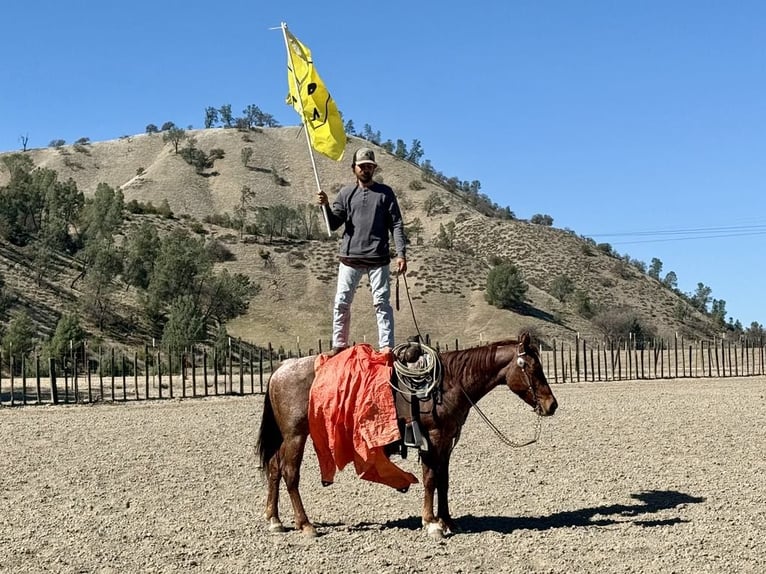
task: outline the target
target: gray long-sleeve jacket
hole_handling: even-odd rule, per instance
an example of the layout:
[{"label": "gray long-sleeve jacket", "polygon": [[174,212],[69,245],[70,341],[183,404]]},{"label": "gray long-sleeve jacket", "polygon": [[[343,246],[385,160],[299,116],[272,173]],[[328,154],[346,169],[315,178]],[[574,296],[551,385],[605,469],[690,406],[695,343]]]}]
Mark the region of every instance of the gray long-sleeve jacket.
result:
[{"label": "gray long-sleeve jacket", "polygon": [[342,187],[327,213],[330,227],[333,231],[345,224],[339,255],[351,258],[390,257],[389,234],[393,233],[397,257],[406,257],[406,242],[401,212],[395,194],[389,186],[374,181],[368,189],[359,184]]}]

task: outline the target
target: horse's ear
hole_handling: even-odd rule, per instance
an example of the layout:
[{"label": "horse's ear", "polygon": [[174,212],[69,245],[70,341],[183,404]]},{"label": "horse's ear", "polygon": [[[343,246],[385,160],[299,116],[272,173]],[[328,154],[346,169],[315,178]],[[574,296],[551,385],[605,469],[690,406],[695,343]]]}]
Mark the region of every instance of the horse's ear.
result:
[{"label": "horse's ear", "polygon": [[531,341],[531,337],[529,333],[529,332],[526,331],[521,334],[520,343],[523,348],[526,349],[530,346]]}]

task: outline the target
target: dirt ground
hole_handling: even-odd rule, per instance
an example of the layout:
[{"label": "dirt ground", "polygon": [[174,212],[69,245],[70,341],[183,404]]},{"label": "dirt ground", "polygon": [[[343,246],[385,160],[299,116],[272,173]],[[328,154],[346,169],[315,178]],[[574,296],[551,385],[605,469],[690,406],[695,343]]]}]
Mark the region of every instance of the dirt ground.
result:
[{"label": "dirt ground", "polygon": [[[567,384],[553,387],[561,406],[555,416],[543,421],[541,442],[519,449],[507,448],[475,414],[470,415],[453,456],[450,497],[453,514],[464,531],[437,542],[428,538],[420,527],[422,488],[418,483],[406,495],[358,479],[348,467],[330,488],[321,488],[315,456],[309,446],[302,476],[304,502],[321,535],[312,541],[295,531],[269,535],[262,517],[265,491],[254,454],[263,396],[235,397],[81,406],[0,407],[0,572],[50,572],[105,573],[159,572],[406,573],[412,572],[759,573],[766,571],[766,464],[764,454],[766,439],[766,378]],[[522,441],[534,434],[536,417],[507,389],[496,389],[479,406],[513,440]],[[411,454],[400,466],[419,475],[417,458]],[[288,525],[293,514],[283,493],[282,517]]]}]

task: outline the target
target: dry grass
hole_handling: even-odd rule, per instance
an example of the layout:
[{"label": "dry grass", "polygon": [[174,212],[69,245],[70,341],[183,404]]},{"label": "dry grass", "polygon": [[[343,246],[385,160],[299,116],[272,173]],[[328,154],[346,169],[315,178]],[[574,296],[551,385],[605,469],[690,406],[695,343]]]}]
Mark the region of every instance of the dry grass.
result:
[{"label": "dry grass", "polygon": [[[558,229],[516,221],[502,221],[482,216],[458,197],[433,184],[425,182],[422,190],[410,190],[409,183],[422,177],[418,168],[378,149],[379,177],[406,198],[406,220],[417,218],[424,224],[423,245],[410,246],[409,296],[400,283],[400,308],[396,316],[400,337],[419,331],[443,342],[459,339],[464,346],[507,336],[528,327],[546,339],[599,336],[594,326],[548,293],[553,278],[564,273],[599,306],[630,305],[662,335],[677,332],[700,337],[709,333],[710,323],[698,314],[693,325],[680,323],[672,314],[679,297],[643,274],[594,249],[588,254],[583,239]],[[166,198],[174,214],[190,216],[182,222],[156,221],[161,225],[197,223],[213,213],[232,212],[245,185],[255,192],[255,206],[313,204],[316,185],[303,136],[297,128],[276,128],[247,133],[219,128],[190,131],[201,150],[224,149],[225,156],[201,176],[156,135],[143,134],[84,146],[29,150],[35,164],[57,170],[61,179],[71,178],[89,196],[101,181],[122,189],[126,199],[159,205]],[[237,260],[222,265],[234,272],[244,273],[263,288],[251,302],[249,312],[228,325],[230,333],[255,343],[294,346],[299,337],[306,347],[329,339],[331,307],[335,284],[337,239],[310,242],[238,243],[233,231],[206,225],[209,237],[226,239]],[[22,294],[22,304],[35,312],[40,329],[49,333],[62,312],[76,310],[80,292],[69,285],[76,272],[65,264],[39,287],[32,282],[28,256],[0,242],[0,272],[9,287]],[[495,309],[484,301],[484,289],[490,256],[506,257],[519,267],[530,284],[528,306],[522,313]],[[106,337],[137,342],[146,336],[140,321],[133,293],[121,292],[115,305],[124,318]],[[352,338],[375,342],[376,332],[368,289],[363,282],[355,303]],[[337,164],[317,154],[316,161],[323,188],[330,193],[352,176],[347,159]],[[431,247],[441,224],[456,220],[456,250],[446,251]],[[449,210],[429,218],[422,209],[425,199],[434,191],[441,194]],[[249,146],[254,152],[246,167],[241,160],[241,150]],[[347,156],[363,143],[352,137]],[[270,251],[271,265],[265,265],[260,250]],[[0,185],[7,183],[7,173],[0,171]]]}]

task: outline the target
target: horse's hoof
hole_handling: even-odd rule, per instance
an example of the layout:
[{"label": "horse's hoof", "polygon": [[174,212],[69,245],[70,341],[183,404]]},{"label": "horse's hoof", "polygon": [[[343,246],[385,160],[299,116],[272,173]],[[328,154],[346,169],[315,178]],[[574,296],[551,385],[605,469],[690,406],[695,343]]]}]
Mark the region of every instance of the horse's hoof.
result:
[{"label": "horse's hoof", "polygon": [[327,487],[332,485],[334,483],[331,481],[326,481],[322,480],[321,483],[323,487]]},{"label": "horse's hoof", "polygon": [[315,538],[319,535],[318,534],[315,527],[313,525],[309,524],[310,525],[304,525],[301,530],[302,530],[303,535],[307,538]]},{"label": "horse's hoof", "polygon": [[395,489],[400,493],[407,493],[409,490],[409,484],[408,486],[401,488]]},{"label": "horse's hoof", "polygon": [[281,522],[277,519],[272,518],[269,523],[268,530],[271,533],[284,533],[286,530]]},{"label": "horse's hoof", "polygon": [[438,540],[442,540],[444,537],[444,531],[441,525],[437,522],[433,522],[428,524],[427,529],[427,534],[431,539]]}]

